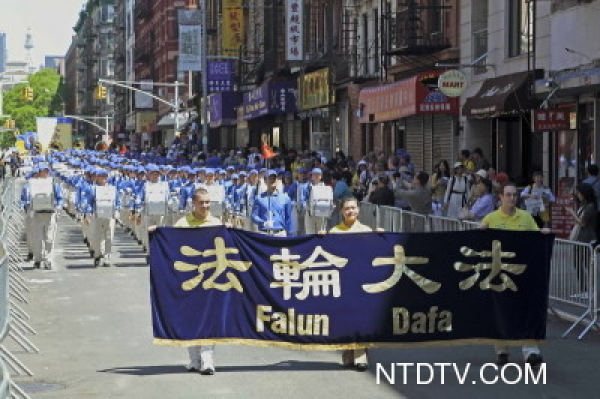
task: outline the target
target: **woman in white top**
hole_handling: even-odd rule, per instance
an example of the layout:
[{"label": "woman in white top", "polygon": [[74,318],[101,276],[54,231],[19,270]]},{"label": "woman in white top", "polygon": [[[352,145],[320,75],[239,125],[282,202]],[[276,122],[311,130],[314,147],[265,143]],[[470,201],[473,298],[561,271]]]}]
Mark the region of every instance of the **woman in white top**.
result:
[{"label": "woman in white top", "polygon": [[464,206],[467,204],[467,196],[469,187],[468,182],[468,177],[463,174],[464,170],[464,165],[460,162],[456,162],[454,165],[454,174],[450,179],[447,186],[444,203],[444,207],[446,210],[446,217],[451,218],[458,219]]}]

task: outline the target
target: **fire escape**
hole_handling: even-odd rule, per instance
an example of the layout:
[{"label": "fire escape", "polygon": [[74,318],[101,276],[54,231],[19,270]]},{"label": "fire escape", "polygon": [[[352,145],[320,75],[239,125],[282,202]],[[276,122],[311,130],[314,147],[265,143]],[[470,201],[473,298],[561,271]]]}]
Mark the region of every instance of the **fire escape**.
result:
[{"label": "fire escape", "polygon": [[285,64],[285,43],[284,26],[285,10],[284,3],[277,0],[249,0],[244,3],[247,10],[246,40],[241,52],[240,84],[243,91],[261,83],[266,76],[278,74]]},{"label": "fire escape", "polygon": [[145,35],[141,35],[142,27],[151,28],[150,26],[153,15],[152,0],[135,0],[134,9],[136,40],[134,50],[134,61],[136,71],[140,66],[144,65],[148,67],[149,71],[140,76],[135,77],[139,79],[144,79],[157,80],[155,72],[154,63],[152,62],[153,56],[153,50],[155,46],[156,37],[154,31],[150,30],[149,34]]},{"label": "fire escape", "polygon": [[[333,78],[335,83],[358,79],[376,79],[380,78],[381,53],[379,52],[380,36],[377,32],[379,28],[374,16],[373,12],[360,14],[361,0],[336,0],[332,1],[320,0],[314,0],[305,5],[306,19],[305,43],[306,53],[305,71],[309,72],[318,68],[330,67],[333,72]],[[362,31],[359,21],[362,17],[363,22]],[[369,29],[364,26],[368,21]]]},{"label": "fire escape", "polygon": [[410,0],[398,4],[395,12],[388,9],[384,18],[384,36],[387,40],[385,46],[387,58],[386,63],[389,63],[389,57],[394,57],[407,64],[425,64],[437,61],[435,54],[451,47],[445,28],[445,22],[447,11],[452,7],[444,5],[444,0]]}]

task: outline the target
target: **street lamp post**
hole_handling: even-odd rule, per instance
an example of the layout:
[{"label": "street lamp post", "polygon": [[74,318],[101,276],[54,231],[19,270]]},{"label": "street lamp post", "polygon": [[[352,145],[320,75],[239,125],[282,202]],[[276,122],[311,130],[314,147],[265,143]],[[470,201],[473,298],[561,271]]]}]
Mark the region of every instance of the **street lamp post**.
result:
[{"label": "street lamp post", "polygon": [[180,109],[179,98],[179,87],[187,85],[176,80],[174,83],[151,83],[155,86],[159,86],[174,87],[175,94],[175,98],[173,103],[145,91],[132,86],[134,84],[146,84],[149,82],[125,81],[119,81],[103,79],[98,79],[99,83],[104,83],[124,88],[129,90],[138,92],[150,97],[158,101],[168,105],[172,108],[175,114],[174,122],[175,130],[179,131],[179,118],[178,118]]}]

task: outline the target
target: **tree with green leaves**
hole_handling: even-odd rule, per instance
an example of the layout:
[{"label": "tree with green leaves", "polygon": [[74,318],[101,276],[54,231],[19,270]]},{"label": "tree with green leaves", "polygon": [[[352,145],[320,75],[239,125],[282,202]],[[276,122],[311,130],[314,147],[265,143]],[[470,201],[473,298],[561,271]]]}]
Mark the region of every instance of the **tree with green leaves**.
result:
[{"label": "tree with green leaves", "polygon": [[[43,117],[54,116],[63,110],[63,103],[58,91],[62,86],[62,78],[55,70],[49,69],[45,69],[28,76],[28,83],[19,84],[15,86],[10,90],[4,93],[4,98],[3,107],[6,114],[11,115],[12,119],[16,121],[16,128],[22,132],[37,130],[36,123],[36,117]],[[33,91],[33,101],[29,102],[25,100],[23,95],[25,86],[29,86]]]}]

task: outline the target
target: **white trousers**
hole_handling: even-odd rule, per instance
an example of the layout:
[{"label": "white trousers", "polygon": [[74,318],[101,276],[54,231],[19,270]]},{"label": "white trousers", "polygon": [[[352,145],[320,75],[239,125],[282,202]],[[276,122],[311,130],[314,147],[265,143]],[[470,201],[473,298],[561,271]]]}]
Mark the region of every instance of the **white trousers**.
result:
[{"label": "white trousers", "polygon": [[198,367],[202,370],[203,369],[210,368],[214,369],[214,345],[205,345],[201,346],[196,346],[188,347],[188,351],[190,362],[194,367]]},{"label": "white trousers", "polygon": [[33,216],[30,212],[26,212],[24,217],[25,231],[27,246],[28,254],[33,252],[33,238],[34,238],[31,230],[32,226],[32,222]]},{"label": "white trousers", "polygon": [[308,212],[305,212],[304,222],[305,228],[305,234],[316,234],[320,231],[326,229],[327,227],[326,223],[323,223],[323,217],[310,216]]},{"label": "white trousers", "polygon": [[94,216],[91,221],[90,228],[91,247],[95,254],[95,257],[109,257],[112,252],[115,228],[115,219],[102,219]]},{"label": "white trousers", "polygon": [[56,230],[56,213],[48,213],[34,212],[31,222],[30,228],[30,232],[33,238],[32,245],[34,260],[34,262],[49,261],[51,257]]},{"label": "white trousers", "polygon": [[149,235],[148,228],[151,226],[164,226],[164,216],[156,216],[142,215],[142,221],[141,238],[142,244],[147,250],[149,245]]}]

